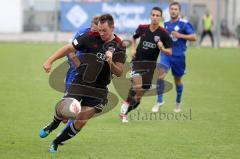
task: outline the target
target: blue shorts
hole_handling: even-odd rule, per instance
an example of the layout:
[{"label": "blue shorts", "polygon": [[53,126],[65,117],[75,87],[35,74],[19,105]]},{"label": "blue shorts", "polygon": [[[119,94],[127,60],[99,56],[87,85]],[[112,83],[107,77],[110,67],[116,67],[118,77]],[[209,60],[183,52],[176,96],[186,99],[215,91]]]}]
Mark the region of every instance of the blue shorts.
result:
[{"label": "blue shorts", "polygon": [[171,68],[173,76],[178,77],[182,77],[185,73],[186,66],[185,61],[185,56],[168,56],[162,53],[160,55],[160,63],[158,64],[158,68],[162,68],[166,70],[167,72]]}]

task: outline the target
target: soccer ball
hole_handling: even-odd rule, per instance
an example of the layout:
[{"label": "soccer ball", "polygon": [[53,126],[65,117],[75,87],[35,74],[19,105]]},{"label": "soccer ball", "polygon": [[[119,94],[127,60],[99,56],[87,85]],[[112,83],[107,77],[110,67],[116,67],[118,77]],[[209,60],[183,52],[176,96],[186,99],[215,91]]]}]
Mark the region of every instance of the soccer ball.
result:
[{"label": "soccer ball", "polygon": [[80,104],[76,99],[72,98],[63,98],[63,99],[58,105],[56,109],[57,113],[63,117],[64,119],[75,118],[76,118],[76,117],[81,111],[81,106]]}]

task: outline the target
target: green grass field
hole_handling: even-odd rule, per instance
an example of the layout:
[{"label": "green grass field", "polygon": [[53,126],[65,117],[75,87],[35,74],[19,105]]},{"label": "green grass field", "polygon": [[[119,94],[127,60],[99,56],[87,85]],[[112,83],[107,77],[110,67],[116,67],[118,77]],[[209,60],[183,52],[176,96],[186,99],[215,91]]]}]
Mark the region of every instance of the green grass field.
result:
[{"label": "green grass field", "polygon": [[[51,141],[61,129],[63,125],[45,139],[40,139],[38,135],[39,129],[47,123],[52,117],[54,105],[58,99],[62,97],[62,93],[54,90],[48,85],[48,76],[42,69],[42,65],[46,58],[63,44],[13,43],[0,43],[0,53],[1,57],[0,62],[0,122],[0,159],[13,159],[20,158],[43,159],[47,158],[58,159],[113,159],[111,158],[147,159],[239,159],[240,153],[240,121],[239,117],[240,111],[240,81],[240,74],[238,70],[240,67],[240,53],[239,49],[230,49],[190,48],[187,57],[187,74],[184,78],[185,89],[183,99],[183,111],[188,117],[183,120],[169,119],[147,120],[143,117],[138,120],[135,118],[127,124],[122,124],[118,117],[120,102],[117,107],[110,112],[91,120],[83,130],[73,139],[68,141],[65,146],[59,147],[59,154],[48,154],[48,146]],[[174,107],[175,93],[174,89],[166,94],[165,99],[165,104],[161,111],[164,113],[171,114]],[[140,111],[150,114],[152,105],[156,102],[156,97],[145,97],[142,101]],[[167,79],[172,82],[171,73]],[[109,90],[114,91],[112,85]]]}]

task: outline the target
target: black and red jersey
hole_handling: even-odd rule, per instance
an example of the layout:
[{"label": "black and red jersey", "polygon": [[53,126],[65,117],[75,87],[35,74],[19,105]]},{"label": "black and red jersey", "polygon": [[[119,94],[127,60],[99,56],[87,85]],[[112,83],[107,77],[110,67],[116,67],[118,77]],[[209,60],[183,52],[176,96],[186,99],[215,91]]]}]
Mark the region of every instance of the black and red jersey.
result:
[{"label": "black and red jersey", "polygon": [[100,88],[106,88],[106,87],[110,82],[112,76],[111,72],[110,67],[105,57],[105,52],[110,49],[113,53],[113,59],[112,57],[113,62],[116,62],[125,63],[126,55],[126,49],[123,45],[121,39],[116,35],[114,35],[115,37],[112,41],[108,42],[104,42],[101,38],[98,32],[89,32],[84,34],[76,39],[73,40],[72,44],[76,50],[81,50],[83,59],[81,59],[81,64],[77,70],[77,74],[74,83]]},{"label": "black and red jersey", "polygon": [[172,46],[172,40],[167,31],[163,28],[159,26],[159,28],[153,32],[150,29],[150,25],[139,25],[135,32],[133,36],[134,39],[140,38],[139,44],[138,44],[136,52],[136,56],[134,60],[141,61],[145,60],[146,61],[156,61],[158,57],[160,51],[157,45],[158,40],[162,41],[163,44],[165,48],[171,48]]}]

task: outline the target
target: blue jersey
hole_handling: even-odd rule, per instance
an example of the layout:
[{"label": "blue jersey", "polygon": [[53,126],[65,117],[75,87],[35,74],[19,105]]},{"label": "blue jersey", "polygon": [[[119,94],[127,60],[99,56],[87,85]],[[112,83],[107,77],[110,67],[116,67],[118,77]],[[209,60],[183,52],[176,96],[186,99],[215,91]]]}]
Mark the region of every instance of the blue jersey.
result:
[{"label": "blue jersey", "polygon": [[[90,31],[90,28],[87,28],[83,29],[79,29],[75,34],[73,38],[74,39],[78,38],[79,37],[85,33]],[[72,62],[67,54],[67,58],[69,62],[71,68],[75,68],[75,66],[73,62],[73,60]],[[81,51],[77,51],[76,54],[76,55],[79,59],[83,58],[81,56]]]},{"label": "blue jersey", "polygon": [[[67,54],[67,58],[69,62],[70,67],[66,75],[66,80],[65,78],[66,86],[66,91],[67,89],[71,84],[74,79],[75,75],[76,75],[76,71],[74,63],[69,57]],[[90,28],[85,28],[87,29],[79,29],[75,34],[73,38],[74,39],[75,39],[79,37],[85,33],[90,31]],[[82,55],[81,51],[78,50],[76,53],[76,55],[79,59],[81,61],[83,53]]]},{"label": "blue jersey", "polygon": [[172,21],[165,22],[164,25],[165,28],[169,33],[173,41],[172,54],[172,56],[185,56],[186,51],[187,47],[187,40],[183,39],[179,38],[181,39],[174,38],[171,33],[172,31],[176,31],[182,34],[186,34],[188,35],[196,33],[193,27],[187,20],[183,19],[178,19],[178,20],[174,22]]}]

